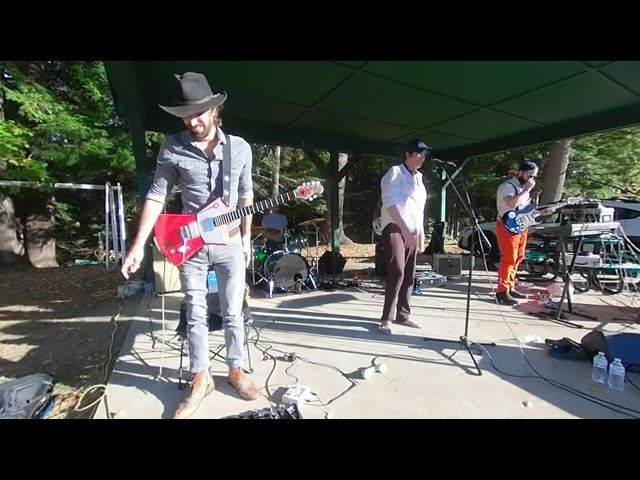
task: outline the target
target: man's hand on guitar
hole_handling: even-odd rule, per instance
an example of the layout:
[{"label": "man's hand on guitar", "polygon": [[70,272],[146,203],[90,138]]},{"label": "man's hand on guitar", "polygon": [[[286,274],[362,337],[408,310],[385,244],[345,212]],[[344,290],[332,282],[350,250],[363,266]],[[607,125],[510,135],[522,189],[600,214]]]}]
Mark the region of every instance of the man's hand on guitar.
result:
[{"label": "man's hand on guitar", "polygon": [[144,246],[140,247],[135,247],[131,250],[129,252],[124,261],[122,265],[121,272],[125,279],[129,279],[129,274],[137,271],[139,267],[144,256]]},{"label": "man's hand on guitar", "polygon": [[543,216],[549,215],[553,213],[557,210],[557,207],[550,206],[545,208],[540,211],[540,215]]}]

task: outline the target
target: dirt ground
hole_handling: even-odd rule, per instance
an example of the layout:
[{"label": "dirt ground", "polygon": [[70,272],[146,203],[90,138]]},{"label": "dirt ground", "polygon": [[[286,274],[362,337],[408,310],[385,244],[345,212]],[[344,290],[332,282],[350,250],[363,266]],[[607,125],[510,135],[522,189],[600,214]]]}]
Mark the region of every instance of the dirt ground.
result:
[{"label": "dirt ground", "polygon": [[[340,248],[341,255],[346,259],[348,264],[364,262],[373,262],[375,255],[375,244],[354,244],[350,245],[342,245]],[[316,248],[318,258],[331,248],[327,245],[321,245],[317,247],[304,248],[300,251],[302,255],[309,258],[316,258]],[[452,245],[445,245],[445,251],[448,253],[460,253],[462,252],[456,245],[450,244]]]},{"label": "dirt ground", "polygon": [[[110,319],[118,314],[121,303],[116,297],[117,287],[124,280],[119,272],[106,272],[104,266],[76,266],[45,269],[24,269],[0,270],[0,283],[2,287],[0,298],[0,378],[11,379],[35,373],[50,373],[57,384],[57,401],[51,418],[74,418],[91,417],[93,408],[82,412],[74,411],[80,394],[89,386],[105,382],[105,372],[110,372],[128,328],[126,321],[120,318]],[[79,408],[83,408],[98,397],[102,390],[96,389],[87,394]]]},{"label": "dirt ground", "polygon": [[[34,373],[50,373],[57,384],[57,401],[50,418],[91,418],[96,408],[78,411],[99,398],[101,390],[97,389],[87,392],[88,387],[106,382],[116,360],[128,328],[127,315],[117,313],[127,310],[132,301],[122,305],[116,294],[118,287],[124,280],[119,271],[106,272],[104,266],[90,265],[43,269],[24,269],[0,270],[0,382]],[[341,247],[341,253],[349,263],[370,262],[374,260],[375,245],[356,244]],[[315,249],[301,253],[315,258]],[[328,249],[323,245],[318,252],[319,257]],[[87,393],[79,406],[80,395]]]}]

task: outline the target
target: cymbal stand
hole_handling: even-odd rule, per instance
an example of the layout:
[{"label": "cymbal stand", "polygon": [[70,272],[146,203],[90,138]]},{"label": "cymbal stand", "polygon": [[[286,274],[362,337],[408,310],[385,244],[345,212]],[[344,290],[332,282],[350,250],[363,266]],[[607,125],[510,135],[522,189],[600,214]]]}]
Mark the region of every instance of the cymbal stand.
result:
[{"label": "cymbal stand", "polygon": [[257,274],[261,277],[256,283],[256,279],[255,256],[255,244],[256,240],[262,236],[262,234],[258,234],[252,241],[251,258],[252,281],[254,287],[263,281],[269,283],[267,279],[260,273]]},{"label": "cymbal stand", "polygon": [[315,268],[315,276],[319,278],[320,277],[319,266],[319,232],[320,230],[317,224],[312,224],[315,229],[315,253],[314,264],[310,269],[310,274]]}]

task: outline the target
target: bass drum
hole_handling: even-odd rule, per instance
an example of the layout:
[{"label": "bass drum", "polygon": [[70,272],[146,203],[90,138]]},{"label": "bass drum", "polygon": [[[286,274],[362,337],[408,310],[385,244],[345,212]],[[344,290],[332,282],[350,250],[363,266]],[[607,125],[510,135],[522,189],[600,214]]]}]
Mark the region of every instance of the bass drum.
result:
[{"label": "bass drum", "polygon": [[275,286],[284,289],[289,289],[298,282],[304,283],[309,277],[310,269],[307,260],[298,253],[286,253],[283,251],[278,251],[269,256],[265,262],[264,267],[264,276],[268,279],[274,280]]}]

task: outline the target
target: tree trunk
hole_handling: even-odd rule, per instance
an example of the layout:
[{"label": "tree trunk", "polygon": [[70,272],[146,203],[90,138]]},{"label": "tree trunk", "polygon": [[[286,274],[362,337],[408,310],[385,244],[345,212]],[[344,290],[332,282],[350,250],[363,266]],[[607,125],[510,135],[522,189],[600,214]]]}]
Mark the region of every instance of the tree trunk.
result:
[{"label": "tree trunk", "polygon": [[[18,237],[18,223],[15,216],[15,211],[13,201],[9,196],[0,191],[0,266],[4,266],[13,265],[21,261],[24,253],[24,249]],[[0,121],[5,121],[4,105],[5,95],[4,89],[0,85]],[[5,158],[0,158],[0,178],[2,178],[7,167]]]},{"label": "tree trunk", "polygon": [[[338,187],[339,209],[340,241],[341,245],[350,245],[354,243],[351,239],[347,237],[344,231],[343,219],[344,205],[344,198],[346,182],[346,174],[339,183]],[[349,157],[347,153],[340,153],[338,160],[338,170],[340,171],[348,162]]]},{"label": "tree trunk", "polygon": [[58,267],[56,256],[56,245],[55,228],[54,199],[50,198],[48,202],[45,198],[33,203],[31,209],[31,213],[27,216],[26,225],[25,240],[27,253],[29,260],[34,267],[39,268],[47,268]]},{"label": "tree trunk", "polygon": [[553,203],[559,201],[562,197],[570,156],[570,151],[573,140],[569,139],[552,143],[549,159],[545,172],[543,183],[543,187],[539,203],[543,205]]},{"label": "tree trunk", "polygon": [[18,237],[18,223],[16,219],[14,207],[12,199],[8,196],[0,192],[0,266],[15,265],[21,261],[24,254],[24,248]]},{"label": "tree trunk", "polygon": [[275,162],[272,173],[271,178],[271,195],[274,197],[280,193],[279,188],[280,165],[281,161],[281,149],[280,145],[275,147],[274,158]]}]

